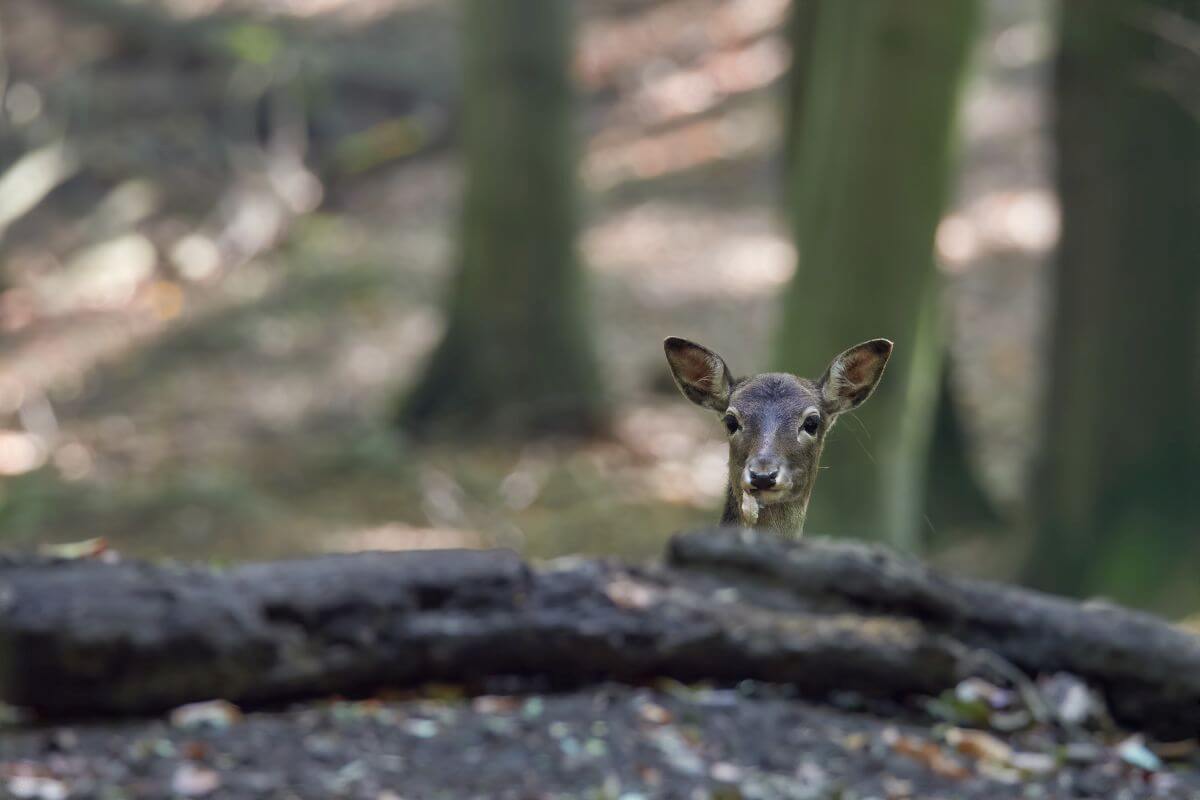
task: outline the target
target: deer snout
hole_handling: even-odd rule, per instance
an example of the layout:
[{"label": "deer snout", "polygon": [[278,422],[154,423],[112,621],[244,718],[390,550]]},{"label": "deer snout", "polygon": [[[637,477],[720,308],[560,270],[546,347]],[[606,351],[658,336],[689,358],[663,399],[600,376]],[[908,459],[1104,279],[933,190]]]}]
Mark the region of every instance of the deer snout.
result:
[{"label": "deer snout", "polygon": [[782,467],[778,462],[760,459],[755,459],[746,465],[742,475],[743,488],[747,491],[753,493],[770,491],[782,488],[782,484],[786,483],[786,476]]},{"label": "deer snout", "polygon": [[751,470],[748,471],[749,482],[752,488],[757,489],[769,489],[775,486],[779,471],[776,469],[766,473],[762,473]]}]

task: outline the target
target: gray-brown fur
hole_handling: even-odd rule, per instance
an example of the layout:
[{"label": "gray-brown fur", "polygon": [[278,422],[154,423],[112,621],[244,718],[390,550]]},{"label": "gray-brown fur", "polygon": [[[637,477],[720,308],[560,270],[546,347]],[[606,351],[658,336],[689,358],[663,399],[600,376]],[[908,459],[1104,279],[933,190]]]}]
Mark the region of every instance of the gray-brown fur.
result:
[{"label": "gray-brown fur", "polygon": [[[727,429],[729,442],[729,470],[722,524],[740,524],[800,536],[815,481],[825,438],[839,415],[865,402],[878,383],[892,350],[892,342],[880,338],[852,347],[835,358],[821,378],[815,381],[784,373],[766,373],[736,380],[719,354],[690,341],[670,336],[664,343],[667,359],[679,389],[691,402],[717,412]],[[747,517],[747,496],[753,513]]]}]

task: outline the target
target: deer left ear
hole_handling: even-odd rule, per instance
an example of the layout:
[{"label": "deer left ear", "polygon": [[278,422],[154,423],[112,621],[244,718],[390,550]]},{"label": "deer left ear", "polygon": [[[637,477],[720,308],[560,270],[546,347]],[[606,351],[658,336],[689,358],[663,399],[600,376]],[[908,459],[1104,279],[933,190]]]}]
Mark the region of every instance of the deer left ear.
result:
[{"label": "deer left ear", "polygon": [[714,351],[690,341],[677,337],[668,337],[664,342],[665,354],[676,383],[685,397],[695,404],[723,413],[728,405],[730,392],[733,381],[724,360]]},{"label": "deer left ear", "polygon": [[831,414],[838,414],[854,409],[863,403],[872,393],[880,380],[893,349],[893,343],[886,339],[874,339],[848,349],[835,358],[818,384],[822,395],[822,400]]}]

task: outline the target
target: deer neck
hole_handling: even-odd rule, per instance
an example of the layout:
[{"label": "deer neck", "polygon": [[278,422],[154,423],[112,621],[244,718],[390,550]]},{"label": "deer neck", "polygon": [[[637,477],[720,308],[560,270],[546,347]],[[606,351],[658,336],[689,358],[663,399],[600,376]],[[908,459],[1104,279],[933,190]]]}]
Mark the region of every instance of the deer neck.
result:
[{"label": "deer neck", "polygon": [[798,538],[802,536],[809,498],[807,493],[801,498],[790,502],[774,504],[759,508],[756,518],[747,518],[742,505],[743,492],[730,486],[727,491],[727,500],[722,520],[723,524],[770,531],[791,538]]}]

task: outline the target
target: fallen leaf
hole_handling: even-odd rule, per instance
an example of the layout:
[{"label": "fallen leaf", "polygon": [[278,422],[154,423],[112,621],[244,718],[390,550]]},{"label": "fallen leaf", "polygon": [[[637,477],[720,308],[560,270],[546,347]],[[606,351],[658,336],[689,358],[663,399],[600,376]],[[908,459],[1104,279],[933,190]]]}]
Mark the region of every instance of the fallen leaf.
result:
[{"label": "fallen leaf", "polygon": [[647,722],[658,725],[669,724],[673,719],[673,715],[668,709],[653,703],[647,702],[639,705],[637,710],[640,717]]},{"label": "fallen leaf", "polygon": [[959,728],[951,728],[945,732],[945,741],[959,752],[975,760],[999,763],[1008,763],[1012,755],[1012,748],[1005,742],[986,732]]},{"label": "fallen leaf", "polygon": [[1067,727],[1078,727],[1094,721],[1103,721],[1109,718],[1107,707],[1101,695],[1092,689],[1080,678],[1070,673],[1060,672],[1039,680],[1038,688],[1057,721]]},{"label": "fallen leaf", "polygon": [[216,791],[222,785],[221,776],[215,771],[186,761],[177,768],[172,778],[171,785],[173,793],[187,797],[204,797]]},{"label": "fallen leaf", "polygon": [[936,743],[929,741],[902,735],[894,728],[886,728],[883,733],[883,740],[896,752],[916,761],[942,777],[957,779],[964,779],[970,776],[970,771],[955,759],[942,751]]},{"label": "fallen leaf", "polygon": [[1141,735],[1134,735],[1121,742],[1117,748],[1118,755],[1126,763],[1149,772],[1153,772],[1163,769],[1163,764],[1159,757],[1147,747]]},{"label": "fallen leaf", "polygon": [[57,558],[72,560],[98,558],[109,550],[109,543],[104,537],[98,537],[76,542],[42,545],[39,549],[42,554]]},{"label": "fallen leaf", "polygon": [[472,702],[472,708],[475,712],[483,714],[505,714],[515,712],[520,706],[520,701],[512,696],[484,695],[475,698]]},{"label": "fallen leaf", "polygon": [[241,710],[235,705],[224,700],[212,700],[179,706],[170,712],[170,721],[173,726],[183,728],[190,728],[208,726],[219,728],[225,728],[239,721],[242,716]]}]

